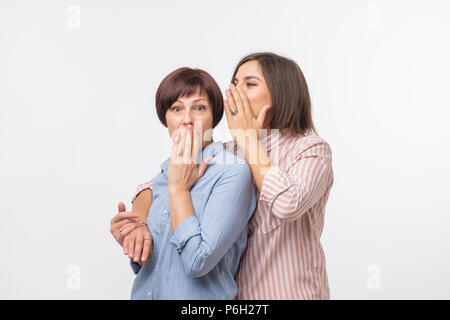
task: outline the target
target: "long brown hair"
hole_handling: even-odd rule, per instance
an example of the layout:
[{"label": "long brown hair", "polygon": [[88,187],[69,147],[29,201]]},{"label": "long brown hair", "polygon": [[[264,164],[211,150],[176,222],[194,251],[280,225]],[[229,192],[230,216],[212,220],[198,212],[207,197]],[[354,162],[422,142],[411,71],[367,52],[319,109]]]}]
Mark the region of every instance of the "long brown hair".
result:
[{"label": "long brown hair", "polygon": [[266,81],[272,100],[272,106],[267,113],[264,128],[277,129],[283,132],[294,134],[304,134],[317,133],[312,120],[312,113],[311,102],[308,87],[303,73],[297,63],[290,59],[268,52],[254,53],[242,58],[236,67],[232,77],[232,83],[240,66],[249,61],[256,60],[258,62]]}]

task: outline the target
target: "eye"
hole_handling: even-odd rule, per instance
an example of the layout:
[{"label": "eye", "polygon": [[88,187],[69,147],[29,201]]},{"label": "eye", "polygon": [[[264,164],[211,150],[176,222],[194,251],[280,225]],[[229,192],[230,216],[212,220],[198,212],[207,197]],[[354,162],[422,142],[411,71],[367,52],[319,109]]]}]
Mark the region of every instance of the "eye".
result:
[{"label": "eye", "polygon": [[178,112],[182,109],[181,108],[177,106],[173,106],[169,109],[174,112]]},{"label": "eye", "polygon": [[246,87],[250,87],[257,86],[257,84],[248,82],[246,85],[248,86]]},{"label": "eye", "polygon": [[199,105],[195,107],[195,110],[200,111],[206,110],[206,107],[202,105]]}]

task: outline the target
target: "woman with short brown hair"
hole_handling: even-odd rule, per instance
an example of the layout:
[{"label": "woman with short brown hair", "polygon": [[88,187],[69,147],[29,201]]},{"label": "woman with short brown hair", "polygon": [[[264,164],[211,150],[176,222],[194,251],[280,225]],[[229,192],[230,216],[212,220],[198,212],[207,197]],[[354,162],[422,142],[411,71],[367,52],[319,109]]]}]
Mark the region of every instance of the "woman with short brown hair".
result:
[{"label": "woman with short brown hair", "polygon": [[[133,212],[127,214],[123,203],[119,204],[121,212],[112,219],[110,231],[130,260],[132,270],[136,274],[131,293],[131,299],[193,299],[197,300],[214,299],[234,299],[237,293],[237,285],[234,278],[247,240],[248,222],[256,206],[256,195],[250,170],[246,162],[227,152],[220,141],[214,142],[207,138],[223,116],[223,96],[214,79],[206,72],[199,69],[181,68],[174,71],[164,78],[156,92],[156,110],[161,123],[167,128],[174,143],[169,158],[161,164],[161,169],[148,184],[148,192],[141,194],[147,196],[145,208],[133,205]],[[223,157],[234,165],[223,164]]]}]

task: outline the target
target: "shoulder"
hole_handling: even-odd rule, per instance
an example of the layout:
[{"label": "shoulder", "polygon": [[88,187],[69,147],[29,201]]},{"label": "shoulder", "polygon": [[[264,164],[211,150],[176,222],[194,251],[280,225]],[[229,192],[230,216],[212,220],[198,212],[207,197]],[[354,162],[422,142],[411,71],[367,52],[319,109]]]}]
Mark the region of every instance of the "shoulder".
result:
[{"label": "shoulder", "polygon": [[212,163],[216,166],[218,170],[219,170],[225,174],[230,175],[244,175],[250,173],[251,175],[251,171],[249,166],[245,160],[237,156],[233,153],[225,149],[223,149],[215,155]]},{"label": "shoulder", "polygon": [[312,153],[315,154],[320,154],[324,156],[328,156],[331,157],[331,148],[328,142],[323,138],[317,135],[308,135],[304,136],[291,136],[289,139],[290,149],[294,151],[293,154],[297,155],[308,154]]},{"label": "shoulder", "polygon": [[252,176],[251,170],[249,166],[245,160],[237,156],[233,153],[223,148],[214,155],[213,159],[208,166],[208,170],[211,169],[210,172],[211,175],[216,177],[217,181],[226,181],[234,185],[239,185],[249,183],[249,181],[253,181]]}]

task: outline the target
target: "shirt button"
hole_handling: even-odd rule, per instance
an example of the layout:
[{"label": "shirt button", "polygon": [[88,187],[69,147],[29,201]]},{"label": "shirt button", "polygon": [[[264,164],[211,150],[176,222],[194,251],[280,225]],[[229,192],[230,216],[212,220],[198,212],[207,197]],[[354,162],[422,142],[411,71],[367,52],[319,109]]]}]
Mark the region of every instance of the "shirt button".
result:
[{"label": "shirt button", "polygon": [[164,210],[163,213],[166,214],[167,214],[167,210]]},{"label": "shirt button", "polygon": [[147,296],[150,298],[152,295],[151,291],[148,291]]}]

